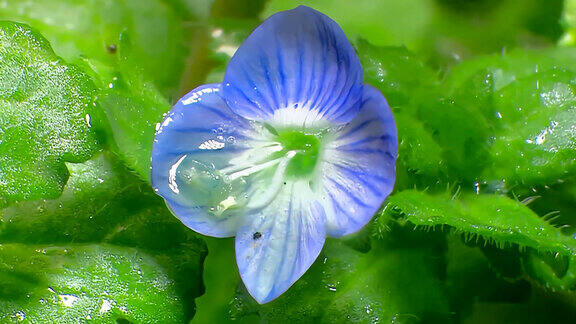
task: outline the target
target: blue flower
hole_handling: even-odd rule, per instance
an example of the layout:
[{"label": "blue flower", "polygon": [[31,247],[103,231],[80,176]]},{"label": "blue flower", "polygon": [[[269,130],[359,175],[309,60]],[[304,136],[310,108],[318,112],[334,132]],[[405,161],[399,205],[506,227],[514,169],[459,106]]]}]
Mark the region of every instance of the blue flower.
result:
[{"label": "blue flower", "polygon": [[362,82],[363,72],[357,55],[341,29],[332,19],[310,8],[301,6],[295,9],[275,14],[255,29],[233,56],[227,68],[223,83],[204,85],[185,95],[171,110],[157,131],[152,152],[152,183],[157,193],[163,197],[172,211],[186,226],[205,235],[219,237],[235,236],[236,256],[239,272],[250,294],[261,304],[279,296],[304,274],[318,256],[327,236],[338,237],[355,232],[366,225],[392,190],[394,184],[397,141],[396,129],[391,110],[380,92]]}]

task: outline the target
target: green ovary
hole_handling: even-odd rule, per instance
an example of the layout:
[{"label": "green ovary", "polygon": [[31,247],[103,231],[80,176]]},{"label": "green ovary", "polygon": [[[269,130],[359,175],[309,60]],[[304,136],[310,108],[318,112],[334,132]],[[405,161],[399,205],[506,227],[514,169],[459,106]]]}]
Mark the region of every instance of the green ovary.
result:
[{"label": "green ovary", "polygon": [[287,167],[285,175],[289,177],[300,177],[309,175],[313,172],[317,163],[320,151],[320,141],[316,135],[303,133],[299,131],[283,131],[278,133],[278,140],[284,149],[278,154],[283,155],[290,151],[295,151],[296,155],[292,158]]}]

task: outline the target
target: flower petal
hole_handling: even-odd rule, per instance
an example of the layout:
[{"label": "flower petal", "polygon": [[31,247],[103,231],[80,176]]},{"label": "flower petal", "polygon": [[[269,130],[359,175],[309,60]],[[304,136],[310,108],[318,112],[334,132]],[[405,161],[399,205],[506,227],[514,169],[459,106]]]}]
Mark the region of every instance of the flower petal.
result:
[{"label": "flower petal", "polygon": [[247,215],[245,222],[239,229],[236,239],[236,257],[240,273],[244,283],[252,296],[260,303],[266,303],[276,298],[288,289],[296,280],[302,276],[315,260],[320,252],[325,241],[324,212],[319,203],[309,200],[312,195],[307,181],[297,181],[289,183],[270,205],[257,212]]},{"label": "flower petal", "polygon": [[230,61],[224,79],[223,96],[232,110],[245,118],[256,120],[278,119],[285,127],[287,123],[303,125],[317,121],[328,121],[336,124],[349,122],[358,112],[362,98],[362,69],[358,58],[342,30],[332,19],[317,11],[304,6],[300,6],[294,9],[275,14],[262,23],[245,41]]},{"label": "flower petal", "polygon": [[[181,99],[168,114],[157,131],[152,150],[152,184],[156,192],[164,198],[170,208],[184,224],[202,234],[219,237],[234,236],[240,217],[240,212],[229,212],[217,217],[207,211],[216,206],[209,206],[208,202],[226,194],[225,190],[221,189],[217,171],[225,167],[229,161],[248,148],[246,142],[247,131],[250,127],[248,121],[233,113],[219,95],[220,84],[211,84],[196,88]],[[199,180],[206,182],[194,187],[186,182],[186,176],[182,171],[197,170]]]},{"label": "flower petal", "polygon": [[327,235],[337,237],[355,232],[368,223],[392,190],[395,182],[395,165],[397,154],[397,134],[394,119],[389,106],[381,93],[377,90],[369,86],[364,86],[364,102],[361,109],[356,118],[336,134],[334,139],[326,149],[321,167],[322,173],[321,185],[323,189],[322,201],[326,214]]}]

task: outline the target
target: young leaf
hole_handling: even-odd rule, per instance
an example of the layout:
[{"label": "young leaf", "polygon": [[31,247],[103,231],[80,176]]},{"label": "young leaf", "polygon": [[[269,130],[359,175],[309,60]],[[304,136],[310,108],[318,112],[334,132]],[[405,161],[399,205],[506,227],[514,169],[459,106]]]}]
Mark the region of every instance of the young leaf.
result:
[{"label": "young leaf", "polygon": [[527,247],[542,251],[557,253],[567,256],[576,256],[576,242],[573,238],[563,235],[560,230],[545,221],[521,203],[505,196],[491,195],[475,195],[465,196],[461,202],[444,195],[431,195],[423,192],[412,190],[405,190],[390,197],[384,212],[404,219],[417,226],[429,227],[438,226],[448,226],[469,238],[480,237],[501,246],[515,244],[523,248]]},{"label": "young leaf", "polygon": [[58,197],[68,177],[65,162],[82,162],[90,158],[99,148],[95,128],[100,127],[101,116],[95,104],[96,89],[90,78],[75,66],[66,64],[54,54],[48,42],[34,30],[25,25],[9,22],[0,22],[0,203]]}]

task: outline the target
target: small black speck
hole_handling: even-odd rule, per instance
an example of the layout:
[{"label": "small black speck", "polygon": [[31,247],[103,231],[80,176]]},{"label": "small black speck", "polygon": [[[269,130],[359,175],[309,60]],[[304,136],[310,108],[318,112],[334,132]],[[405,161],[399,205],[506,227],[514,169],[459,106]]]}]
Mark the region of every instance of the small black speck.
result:
[{"label": "small black speck", "polygon": [[284,182],[282,183],[285,185],[288,183]]},{"label": "small black speck", "polygon": [[107,52],[110,54],[115,54],[117,51],[117,46],[114,44],[112,44],[107,47]]},{"label": "small black speck", "polygon": [[261,238],[262,234],[260,232],[255,232],[253,235],[253,239],[255,240],[259,240],[257,239]]}]

